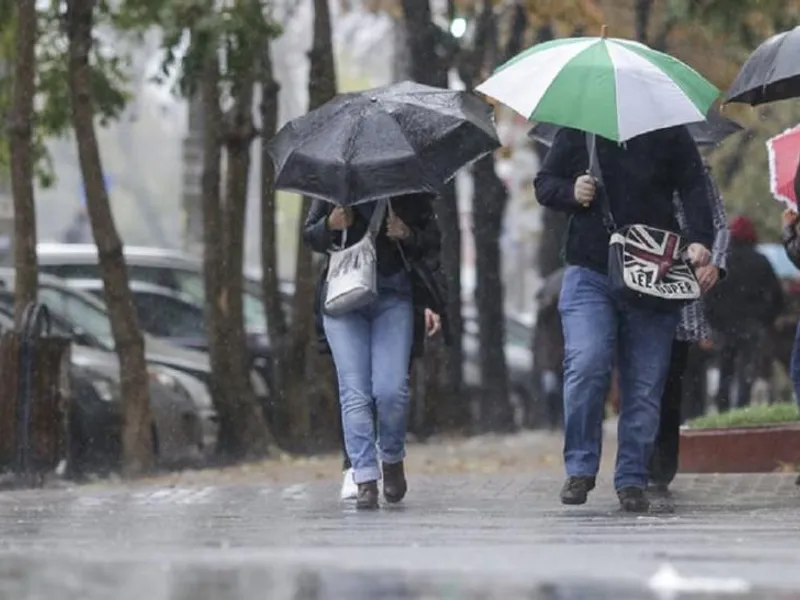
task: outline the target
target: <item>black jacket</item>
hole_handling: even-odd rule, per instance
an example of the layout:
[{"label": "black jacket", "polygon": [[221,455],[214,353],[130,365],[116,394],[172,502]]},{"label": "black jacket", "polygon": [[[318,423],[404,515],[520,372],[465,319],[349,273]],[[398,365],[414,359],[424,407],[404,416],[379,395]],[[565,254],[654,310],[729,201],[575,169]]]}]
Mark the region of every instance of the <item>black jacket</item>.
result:
[{"label": "black jacket", "polygon": [[[688,227],[682,233],[688,243],[698,242],[711,249],[714,239],[713,218],[707,195],[703,166],[695,144],[685,127],[675,127],[642,135],[620,144],[597,136],[597,153],[612,214],[618,227],[638,223],[679,232],[673,204],[674,191],[678,191],[685,210]],[[565,256],[567,263],[586,267],[605,274],[607,267],[609,235],[604,225],[599,202],[595,201],[586,209],[574,199],[574,181],[588,170],[588,156],[585,133],[564,127],[558,133],[534,182],[537,199],[542,205],[571,215],[566,243]]]},{"label": "black jacket", "polygon": [[[423,353],[425,336],[424,309],[429,308],[441,316],[442,330],[446,343],[450,342],[450,333],[446,310],[447,305],[446,288],[440,262],[441,235],[433,208],[431,196],[420,194],[396,198],[391,201],[392,210],[410,229],[411,235],[400,244],[411,275],[414,312],[414,340],[412,355],[419,356]],[[327,217],[334,208],[331,204],[316,200],[311,205],[304,224],[304,240],[315,252],[327,254],[330,249],[341,242],[341,232],[328,230]],[[321,352],[329,352],[322,322],[322,314],[327,266],[327,261],[318,280],[315,301],[315,325]],[[385,218],[376,241],[379,271],[383,271],[387,262],[394,265],[396,245],[385,237]],[[346,244],[347,248],[359,241],[367,231],[369,211],[356,208],[354,212],[354,223],[348,230]]]},{"label": "black jacket", "polygon": [[729,336],[744,335],[753,330],[772,326],[782,310],[784,298],[781,284],[768,259],[751,244],[733,243],[728,254],[727,265],[727,276],[722,280],[704,296],[706,314],[712,329]]}]

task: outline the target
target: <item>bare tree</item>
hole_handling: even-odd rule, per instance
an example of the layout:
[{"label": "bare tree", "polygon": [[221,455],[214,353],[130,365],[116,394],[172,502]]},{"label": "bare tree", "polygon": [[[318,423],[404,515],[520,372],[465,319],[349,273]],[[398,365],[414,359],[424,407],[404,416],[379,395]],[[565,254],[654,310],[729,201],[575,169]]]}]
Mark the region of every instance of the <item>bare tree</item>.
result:
[{"label": "bare tree", "polygon": [[128,280],[122,243],[115,225],[104,180],[102,164],[95,131],[91,71],[89,57],[92,44],[92,29],[96,0],[67,0],[66,26],[69,43],[68,52],[68,82],[73,124],[77,144],[80,167],[86,192],[87,207],[93,233],[96,243],[116,350],[119,358],[123,399],[123,470],[128,475],[137,475],[151,470],[154,462],[152,428],[149,401],[149,383],[145,359],[143,338],[138,324]]},{"label": "bare tree", "polygon": [[[435,210],[442,235],[442,263],[448,290],[448,303],[447,310],[452,336],[452,344],[445,350],[435,346],[426,355],[424,367],[426,381],[422,389],[416,388],[427,397],[425,399],[418,392],[413,400],[425,403],[424,412],[435,417],[422,424],[427,429],[439,429],[445,427],[463,427],[470,411],[464,409],[462,392],[463,384],[463,359],[461,299],[461,236],[460,221],[454,183],[449,183],[435,205]],[[458,50],[457,44],[433,23],[429,0],[401,0],[405,22],[405,38],[407,42],[411,78],[420,83],[444,88],[448,88],[448,72],[453,63]],[[427,402],[429,397],[435,402]]]},{"label": "bare tree", "polygon": [[644,44],[648,44],[648,32],[652,8],[653,4],[653,0],[636,0],[635,5],[635,25],[636,39]]},{"label": "bare tree", "polygon": [[270,45],[266,45],[260,72],[261,100],[261,133],[262,143],[261,162],[262,234],[262,282],[266,308],[266,314],[270,337],[277,340],[287,332],[286,319],[282,307],[279,288],[278,259],[276,232],[276,195],[274,185],[274,167],[271,159],[265,148],[265,143],[277,134],[278,120],[278,98],[280,87],[274,77]]},{"label": "bare tree", "polygon": [[36,248],[37,238],[34,189],[33,125],[36,69],[35,48],[37,36],[37,16],[35,0],[19,0],[16,12],[17,16],[13,86],[13,105],[10,117],[10,153],[12,190],[14,210],[15,318],[19,325],[26,306],[37,298],[37,263]]},{"label": "bare tree", "polygon": [[[249,383],[249,361],[246,354],[242,299],[244,217],[250,161],[250,146],[255,133],[252,122],[253,72],[234,86],[234,105],[226,120],[220,105],[221,74],[216,45],[206,51],[200,82],[200,91],[204,117],[202,188],[203,218],[203,257],[209,351],[212,365],[212,383],[214,402],[221,422],[216,454],[227,460],[265,456],[269,451],[271,439],[262,411],[258,407]],[[222,161],[223,149],[227,150],[228,160],[224,203],[222,188]]]},{"label": "bare tree", "polygon": [[267,44],[264,49],[260,65],[259,80],[261,91],[261,236],[262,286],[265,308],[265,314],[272,351],[271,388],[274,392],[271,409],[273,418],[272,423],[281,422],[285,425],[286,398],[283,379],[284,365],[284,356],[281,346],[288,333],[287,320],[283,308],[279,284],[278,254],[276,222],[276,192],[274,186],[274,166],[265,145],[277,133],[278,121],[278,103],[279,85],[275,80],[271,52],[271,45]]},{"label": "bare tree", "polygon": [[[314,330],[313,312],[316,271],[311,250],[300,241],[297,248],[295,267],[295,289],[291,305],[291,325],[287,330],[283,317],[269,324],[276,363],[274,386],[277,392],[277,403],[288,411],[289,437],[294,445],[307,447],[311,440],[313,421],[312,390],[315,382],[309,381],[308,376],[312,357],[309,352]],[[309,53],[309,110],[314,110],[332,99],[337,92],[330,14],[327,0],[314,0],[313,44]],[[273,240],[265,239],[262,249],[264,259],[265,293],[269,294],[268,319],[280,310],[280,300],[277,290],[276,258],[272,252],[274,241],[274,198],[272,188],[272,164],[267,165],[265,156],[262,162],[262,191],[264,207],[268,212],[263,217],[263,236],[272,236]],[[274,127],[275,98],[270,96],[277,93],[270,72],[262,65],[262,81],[265,97],[262,107],[265,126]],[[308,197],[303,199],[297,239],[302,239],[303,219],[311,204]]]}]

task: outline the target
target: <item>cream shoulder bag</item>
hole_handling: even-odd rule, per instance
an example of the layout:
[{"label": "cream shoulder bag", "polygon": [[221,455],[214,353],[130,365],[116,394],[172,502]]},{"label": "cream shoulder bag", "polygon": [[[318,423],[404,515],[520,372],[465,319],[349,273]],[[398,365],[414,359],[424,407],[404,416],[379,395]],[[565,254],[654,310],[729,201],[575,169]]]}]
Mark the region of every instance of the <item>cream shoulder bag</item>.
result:
[{"label": "cream shoulder bag", "polygon": [[[374,301],[377,296],[377,261],[375,239],[380,228],[387,208],[388,200],[379,200],[373,213],[367,230],[362,239],[350,247],[331,252],[327,277],[327,289],[323,310],[330,316],[338,316],[368,305]],[[347,229],[342,234],[342,247],[346,244]]]}]

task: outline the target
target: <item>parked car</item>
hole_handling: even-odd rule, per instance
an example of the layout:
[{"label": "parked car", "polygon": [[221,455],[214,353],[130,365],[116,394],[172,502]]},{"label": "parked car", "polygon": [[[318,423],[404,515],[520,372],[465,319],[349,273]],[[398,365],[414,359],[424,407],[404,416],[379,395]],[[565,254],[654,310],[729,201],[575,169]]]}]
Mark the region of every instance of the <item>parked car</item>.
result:
[{"label": "parked car", "polygon": [[[79,476],[89,473],[105,473],[119,469],[121,457],[122,405],[121,401],[119,365],[115,354],[74,343],[71,349],[70,379],[72,402],[69,413],[68,471],[72,476]],[[154,365],[149,367],[151,416],[157,464],[164,467],[179,466],[195,463],[201,458],[204,443],[201,417],[189,392],[182,382],[186,376],[171,369]],[[13,328],[13,307],[4,302],[0,307],[0,331]],[[51,320],[51,334],[68,338],[71,332],[58,317]]]},{"label": "parked car", "polygon": [[[73,328],[73,339],[91,338],[95,343],[99,343],[108,351],[114,351],[114,345],[109,318],[104,303],[92,295],[70,287],[64,281],[51,276],[39,275],[39,300],[48,305],[51,311],[70,323]],[[207,354],[175,346],[144,333],[146,358],[149,364],[158,364],[184,372],[202,381],[210,393],[210,364]],[[263,378],[255,370],[250,371],[250,380],[256,397],[262,406],[267,405],[269,398],[269,391]],[[9,269],[0,269],[0,285],[9,291],[13,290],[13,271]]]},{"label": "parked car", "polygon": [[[142,329],[153,336],[178,346],[208,352],[209,346],[203,306],[191,296],[157,285],[139,281],[131,281],[130,285],[140,325]],[[248,351],[252,367],[257,370],[269,386],[271,371],[271,356],[269,340],[265,332],[257,330],[258,322],[248,321],[245,314],[245,322]],[[75,279],[66,281],[72,287],[92,294],[102,300],[104,296],[104,287],[102,281],[97,279]]]},{"label": "parked car", "polygon": [[[533,358],[531,350],[531,343],[533,332],[533,323],[530,317],[506,314],[504,323],[506,335],[505,353],[508,372],[510,400],[514,409],[517,424],[521,424],[522,412],[529,405],[532,395],[532,378]],[[463,314],[464,331],[463,336],[464,364],[463,370],[464,383],[467,388],[479,388],[481,384],[481,372],[479,358],[479,328],[476,312],[470,307],[466,307]]]},{"label": "parked car", "polygon": [[[193,297],[202,304],[205,297],[202,262],[180,251],[158,248],[125,246],[124,254],[130,280],[145,282],[164,287]],[[40,272],[57,276],[63,279],[101,279],[96,247],[91,244],[74,244],[42,243],[36,246]],[[253,270],[244,269],[244,311],[249,331],[252,324],[258,323],[260,331],[267,331],[260,279],[253,276]],[[287,298],[294,294],[293,282],[281,281],[280,286],[281,293]]]}]

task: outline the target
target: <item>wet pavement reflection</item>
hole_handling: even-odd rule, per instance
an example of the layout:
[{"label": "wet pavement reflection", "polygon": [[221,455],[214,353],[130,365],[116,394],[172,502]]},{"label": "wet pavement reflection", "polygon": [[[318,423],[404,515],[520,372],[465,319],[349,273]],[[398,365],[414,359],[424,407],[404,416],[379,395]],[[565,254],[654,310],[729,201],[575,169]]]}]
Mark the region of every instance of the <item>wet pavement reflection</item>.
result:
[{"label": "wet pavement reflection", "polygon": [[[566,509],[556,503],[560,479],[493,476],[412,478],[412,492],[404,507],[362,514],[338,502],[336,482],[294,485],[160,486],[141,485],[57,490],[30,490],[0,494],[0,600],[235,600],[364,600],[373,598],[405,600],[454,599],[633,599],[676,600],[686,598],[800,598],[800,571],[797,567],[800,496],[792,476],[724,477],[682,477],[677,484],[672,510],[639,516],[620,515],[610,486],[603,485],[584,508]],[[654,575],[667,565],[674,571],[654,587]],[[711,591],[694,595],[678,592],[690,589]]]},{"label": "wet pavement reflection", "polygon": [[31,600],[59,599],[70,600],[246,600],[266,598],[273,600],[430,600],[434,599],[451,600],[684,600],[699,599],[712,600],[734,598],[741,600],[790,600],[800,598],[796,593],[759,590],[743,593],[678,593],[648,590],[645,586],[624,586],[600,582],[575,582],[545,583],[532,586],[514,586],[467,577],[432,577],[406,572],[367,572],[321,569],[271,568],[267,566],[159,565],[152,563],[123,562],[117,563],[88,563],[66,559],[41,560],[23,556],[5,556],[0,558],[0,600]]}]

